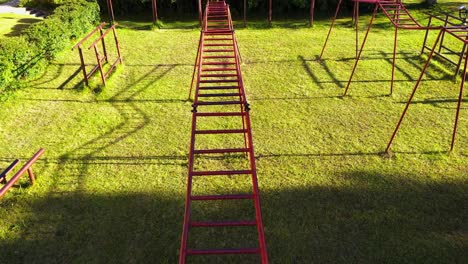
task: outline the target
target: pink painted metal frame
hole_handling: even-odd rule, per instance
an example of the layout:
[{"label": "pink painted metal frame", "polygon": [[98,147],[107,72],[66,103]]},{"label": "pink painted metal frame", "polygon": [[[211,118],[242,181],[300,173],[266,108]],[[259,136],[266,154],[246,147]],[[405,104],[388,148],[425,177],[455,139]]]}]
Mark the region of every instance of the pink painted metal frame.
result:
[{"label": "pink painted metal frame", "polygon": [[[457,27],[453,28],[453,27],[448,28],[444,27],[440,31],[432,49],[426,62],[416,83],[400,118],[393,133],[385,151],[387,153],[389,153],[392,144],[407,112],[416,92],[420,85],[423,77],[432,59],[436,53],[437,45],[439,45],[442,38],[445,34],[448,34],[465,45],[468,45],[468,27],[463,28]],[[460,112],[463,96],[463,91],[467,77],[468,58],[468,54],[465,54],[464,62],[464,66],[462,72],[462,76],[456,111],[451,143],[450,150],[451,152],[454,149]]]},{"label": "pink painted metal frame", "polygon": [[[192,117],[192,129],[189,156],[185,213],[179,259],[179,263],[186,263],[188,256],[198,255],[253,254],[259,255],[262,263],[268,263],[268,257],[265,239],[254,151],[249,110],[251,110],[246,98],[240,65],[240,57],[229,8],[223,0],[216,2],[210,2],[206,5],[194,70],[194,78],[196,82],[193,102]],[[193,228],[228,228],[237,226],[254,226],[257,230],[259,248],[188,249],[189,231]],[[233,200],[253,200],[255,211],[255,220],[213,221],[191,221],[191,202],[199,202]],[[193,181],[197,177],[234,176],[250,175],[252,183],[252,194],[192,195]],[[227,154],[228,153],[243,153],[248,160],[249,168],[241,170],[232,170],[202,171],[196,170],[194,165],[198,155]],[[222,136],[226,134],[243,134],[243,148],[209,149],[195,149],[195,143],[198,136],[209,135],[217,135]],[[197,128],[198,119],[206,120],[215,117],[240,117],[242,121],[242,129],[235,129],[201,130]],[[209,110],[201,111],[211,106],[239,106],[239,110],[234,112],[225,109],[214,112]],[[235,98],[231,100],[227,99],[219,100],[219,98]],[[192,87],[188,97],[192,96]]]},{"label": "pink painted metal frame", "polygon": [[[371,30],[375,17],[379,9],[380,9],[391,22],[395,29],[392,64],[392,70],[390,88],[390,94],[393,94],[394,88],[395,71],[398,34],[399,29],[410,30],[440,30],[441,27],[427,27],[420,25],[416,19],[411,15],[401,1],[402,0],[353,0],[355,4],[353,16],[356,24],[356,57],[354,65],[343,96],[346,96],[350,87],[352,80]],[[359,3],[366,3],[375,5],[367,30],[360,48],[358,48],[359,36],[358,38],[359,8]],[[329,39],[336,20],[343,0],[339,0],[336,11],[319,58],[322,59],[324,55],[326,48]]]}]

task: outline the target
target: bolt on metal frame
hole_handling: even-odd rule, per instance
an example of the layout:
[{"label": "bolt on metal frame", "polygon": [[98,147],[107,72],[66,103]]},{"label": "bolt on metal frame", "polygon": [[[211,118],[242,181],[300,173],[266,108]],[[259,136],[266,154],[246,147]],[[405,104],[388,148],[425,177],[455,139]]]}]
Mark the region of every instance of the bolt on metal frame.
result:
[{"label": "bolt on metal frame", "polygon": [[2,198],[8,191],[19,179],[23,174],[27,172],[32,185],[35,183],[35,176],[32,170],[32,165],[41,157],[45,150],[41,147],[34,155],[9,181],[7,178],[7,174],[11,172],[16,166],[19,162],[19,159],[17,159],[10,164],[0,175],[0,179],[1,179],[0,183],[5,184],[0,190],[0,198]]},{"label": "bolt on metal frame", "polygon": [[[186,263],[188,256],[201,255],[258,255],[262,263],[268,263],[268,256],[266,246],[262,216],[250,118],[250,107],[246,98],[240,65],[240,58],[229,7],[224,1],[210,2],[206,5],[195,66],[196,80],[192,112],[192,122],[188,169],[186,201],[179,259],[180,264]],[[255,227],[258,238],[258,247],[252,248],[192,249],[188,247],[189,235],[191,229],[207,228],[228,229],[235,227],[250,227]],[[209,221],[192,220],[192,203],[202,203],[206,204],[211,201],[241,201],[250,200],[254,203],[255,218],[251,220]],[[244,177],[249,177],[252,184],[252,192],[239,194],[214,194],[193,195],[193,181],[202,177]],[[195,163],[200,158],[218,154],[225,158],[227,154],[241,154],[240,158],[248,164],[248,168],[209,171],[196,169]],[[221,149],[205,147],[196,147],[196,142],[202,142],[203,137],[208,135],[220,137],[225,140],[230,135],[239,135],[240,143],[244,146],[237,148],[232,147]],[[230,118],[239,118],[238,123],[242,122],[242,127],[237,129],[199,129],[199,122],[209,122],[217,117],[216,121],[226,121]],[[214,106],[219,110],[212,110]]]},{"label": "bolt on metal frame", "polygon": [[[75,45],[71,50],[78,49],[79,54],[82,72],[83,72],[84,81],[86,85],[89,85],[89,80],[95,72],[99,69],[101,77],[102,82],[105,87],[106,83],[106,80],[115,68],[119,62],[121,64],[123,63],[116,31],[116,24],[113,25],[108,29],[104,32],[103,29],[106,23],[104,22],[97,27],[93,30]],[[99,31],[99,36],[88,48],[89,51],[93,47],[97,63],[93,67],[89,73],[87,73],[86,68],[83,51],[83,45],[85,41],[89,40],[95,34]],[[106,47],[105,38],[112,30],[118,57],[111,65],[109,69],[104,73],[103,65],[110,62],[109,60]],[[99,51],[98,44],[101,43],[103,51],[103,56]]]},{"label": "bolt on metal frame", "polygon": [[[375,18],[378,11],[381,10],[395,28],[392,67],[392,72],[390,88],[390,94],[393,94],[394,87],[395,71],[398,34],[399,29],[408,30],[440,30],[441,27],[433,27],[431,26],[427,27],[420,25],[418,21],[411,15],[404,5],[401,0],[352,0],[355,4],[353,16],[356,24],[356,57],[354,65],[343,96],[346,96],[350,87],[353,77],[360,59],[373,24]],[[374,8],[368,27],[360,48],[358,48],[358,39],[359,41],[358,31],[359,3],[373,4]],[[343,0],[339,0],[335,14],[330,27],[324,44],[319,58],[322,59],[331,33],[338,15]]]},{"label": "bolt on metal frame", "polygon": [[[392,144],[399,129],[404,118],[413,99],[415,94],[421,83],[423,77],[433,57],[436,53],[437,47],[440,43],[443,35],[448,34],[465,45],[468,45],[468,27],[443,27],[440,31],[434,44],[432,48],[428,58],[424,66],[416,83],[400,118],[393,133],[385,151],[387,153],[389,153]],[[460,112],[463,96],[463,91],[467,77],[468,58],[468,54],[465,54],[463,60],[464,58],[464,66],[462,72],[462,77],[461,81],[455,118],[450,149],[450,152],[452,152],[454,148],[457,131]]]}]

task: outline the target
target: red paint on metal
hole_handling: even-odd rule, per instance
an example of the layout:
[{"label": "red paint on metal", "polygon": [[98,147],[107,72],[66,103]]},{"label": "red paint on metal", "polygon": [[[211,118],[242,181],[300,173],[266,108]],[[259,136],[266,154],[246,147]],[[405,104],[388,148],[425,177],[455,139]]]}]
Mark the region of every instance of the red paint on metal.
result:
[{"label": "red paint on metal", "polygon": [[[397,46],[398,29],[413,30],[430,30],[435,29],[440,30],[441,27],[435,27],[429,26],[425,27],[419,24],[419,23],[409,12],[400,0],[352,0],[355,1],[354,14],[357,26],[358,24],[358,17],[359,10],[358,3],[366,3],[375,5],[374,12],[369,25],[364,39],[356,58],[350,78],[345,91],[344,96],[347,94],[354,74],[358,64],[369,33],[376,14],[378,10],[381,10],[395,28],[395,33],[392,68],[392,75],[390,89],[390,94],[394,93],[393,92]],[[335,21],[342,3],[342,0],[340,0],[337,6],[336,12],[331,25],[320,55],[320,59],[322,59],[333,27],[334,27]],[[358,42],[358,32],[356,32],[356,45]]]},{"label": "red paint on metal", "polygon": [[[41,157],[45,150],[42,148],[34,154],[34,155],[13,177],[8,181],[5,184],[0,190],[0,198],[2,198],[6,193],[19,179],[24,173],[28,172],[29,177],[31,181],[31,184],[34,184],[35,180],[34,174],[33,174],[31,166]],[[12,170],[14,166],[16,166],[17,161],[15,161],[8,169],[3,173],[1,175],[5,176],[6,174]]]},{"label": "red paint on metal", "polygon": [[[105,86],[107,78],[115,68],[119,62],[122,63],[123,61],[121,54],[118,40],[116,30],[116,25],[113,25],[103,33],[103,28],[106,24],[103,22],[89,33],[74,46],[73,49],[78,49],[79,54],[80,58],[81,68],[83,73],[85,85],[89,85],[89,80],[95,72],[99,69],[103,85]],[[93,48],[97,62],[93,67],[89,73],[87,73],[85,61],[83,53],[83,46],[84,42],[88,40],[97,33],[99,31],[99,36],[88,48],[88,50]],[[112,30],[117,51],[118,58],[112,63],[108,71],[104,73],[103,67],[103,63],[109,63],[109,60],[106,45],[105,38]],[[100,54],[98,46],[99,43],[102,43],[103,55]]]},{"label": "red paint on metal", "polygon": [[[461,41],[464,45],[468,45],[468,39],[465,37],[468,32],[468,27],[459,28],[461,27],[457,27],[455,28],[442,28],[431,50],[428,58],[424,66],[416,83],[400,118],[392,135],[385,151],[388,153],[393,142],[404,118],[407,112],[416,92],[420,85],[423,77],[432,59],[437,53],[436,49],[442,40],[442,36],[446,34],[453,36],[456,40]],[[460,111],[462,102],[463,92],[467,76],[468,54],[465,57],[465,59],[462,76],[462,81],[461,81],[455,118],[451,144],[450,151],[453,151],[455,143],[456,136]]]},{"label": "red paint on metal", "polygon": [[[208,2],[202,24],[202,29],[193,75],[189,98],[195,86],[192,114],[192,128],[189,158],[185,212],[179,259],[179,263],[185,263],[187,256],[196,255],[249,254],[258,254],[263,264],[268,262],[268,258],[264,233],[257,178],[249,110],[249,106],[246,99],[240,64],[240,56],[238,46],[233,28],[230,10],[224,1]],[[258,237],[258,248],[226,249],[191,249],[187,247],[190,228],[228,228],[234,226],[256,226]],[[246,200],[253,200],[255,209],[255,220],[213,221],[191,221],[191,204],[193,200],[199,202],[218,200]],[[233,176],[240,177],[250,176],[253,188],[251,194],[202,195],[192,196],[193,182],[194,178],[203,177],[224,177]],[[223,170],[203,171],[195,170],[194,163],[198,156],[229,153],[244,153],[250,167],[236,170]],[[216,148],[195,149],[197,138],[206,135],[224,136],[229,134],[242,134],[244,138],[243,147],[222,149]],[[213,129],[207,130],[197,129],[197,119],[210,117],[240,117],[242,121],[242,128],[236,129]],[[200,111],[214,105],[220,107],[239,106],[239,111],[233,112],[226,110],[220,112]],[[229,100],[217,100],[230,96]],[[217,56],[209,55],[214,53],[221,53]],[[221,92],[226,90],[233,90],[233,92]],[[205,93],[213,90],[217,92]],[[205,101],[198,101],[202,97]],[[227,86],[227,83],[236,84]]]}]

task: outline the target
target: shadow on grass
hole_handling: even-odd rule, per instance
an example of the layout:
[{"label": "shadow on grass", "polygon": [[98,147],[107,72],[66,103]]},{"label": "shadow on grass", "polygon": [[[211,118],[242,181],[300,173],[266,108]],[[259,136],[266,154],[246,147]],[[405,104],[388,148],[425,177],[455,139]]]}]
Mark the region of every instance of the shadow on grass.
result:
[{"label": "shadow on grass", "polygon": [[32,24],[38,22],[42,21],[42,19],[34,18],[21,18],[23,19],[19,19],[15,25],[11,28],[11,32],[7,34],[4,35],[8,37],[18,36],[22,34],[22,32]]},{"label": "shadow on grass", "polygon": [[[468,181],[462,180],[431,181],[428,176],[397,172],[389,173],[370,171],[351,170],[335,174],[332,185],[313,185],[298,187],[283,187],[261,190],[265,231],[271,262],[282,263],[426,263],[465,263],[468,258],[466,243],[468,212],[466,205],[468,197]],[[3,238],[1,242],[3,250],[0,259],[2,263],[163,263],[173,263],[177,261],[183,215],[183,195],[166,193],[130,193],[107,195],[86,194],[78,195],[74,194],[37,198],[27,203],[27,213],[21,221],[10,225],[9,232],[15,232],[14,238]],[[224,233],[218,229],[192,237],[198,243],[228,244],[231,238],[239,239],[244,243],[255,231],[243,229],[228,233],[232,236],[215,236],[219,232]],[[244,207],[234,203],[225,207],[211,206],[198,216],[205,219],[215,216],[224,216]],[[194,263],[221,263],[220,259],[193,257]],[[253,263],[255,259],[228,259],[223,259],[222,263]]]}]

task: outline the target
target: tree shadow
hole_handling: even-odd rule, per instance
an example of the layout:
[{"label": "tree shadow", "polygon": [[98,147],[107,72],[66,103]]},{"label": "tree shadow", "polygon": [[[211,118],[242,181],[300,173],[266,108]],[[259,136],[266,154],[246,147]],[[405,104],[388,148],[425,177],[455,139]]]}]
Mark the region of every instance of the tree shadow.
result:
[{"label": "tree shadow", "polygon": [[[260,190],[263,208],[263,217],[270,260],[279,263],[426,263],[429,259],[435,263],[465,263],[468,258],[466,243],[468,212],[468,181],[462,179],[430,180],[430,176],[403,172],[384,172],[368,170],[352,170],[334,173],[334,184],[265,188]],[[15,237],[3,237],[1,241],[3,252],[0,256],[1,263],[99,263],[103,262],[118,263],[172,263],[177,262],[183,216],[184,202],[182,193],[159,192],[155,193],[122,193],[101,195],[72,193],[67,195],[56,195],[31,199],[25,208],[27,212],[20,222],[10,225],[10,232],[17,229]],[[197,234],[196,243],[210,243],[223,246],[235,238],[245,243],[255,231],[243,229],[225,233],[218,230]],[[240,204],[229,204],[225,207],[211,206],[198,214],[202,218],[231,215],[232,211],[241,210],[240,215],[247,215]],[[192,263],[255,263],[256,258],[215,258],[191,257]],[[225,236],[218,236],[219,232]]]},{"label": "tree shadow", "polygon": [[31,24],[36,23],[42,21],[42,19],[36,18],[22,18],[17,21],[17,23],[11,28],[11,32],[6,34],[5,35],[5,36],[10,37],[18,36],[22,34],[24,30],[28,28]]},{"label": "tree shadow", "polygon": [[357,170],[337,173],[334,180],[337,184],[322,186],[318,185],[299,188],[282,189],[261,192],[263,203],[267,242],[272,260],[279,263],[422,263],[428,260],[435,263],[464,263],[468,258],[465,238],[467,233],[468,209],[465,202],[468,198],[468,184],[466,180],[427,181],[424,175]]}]

